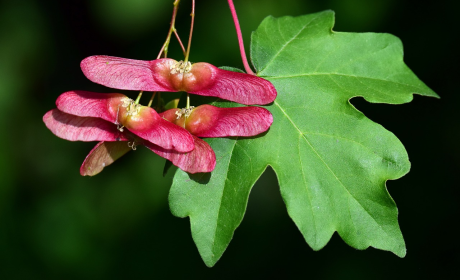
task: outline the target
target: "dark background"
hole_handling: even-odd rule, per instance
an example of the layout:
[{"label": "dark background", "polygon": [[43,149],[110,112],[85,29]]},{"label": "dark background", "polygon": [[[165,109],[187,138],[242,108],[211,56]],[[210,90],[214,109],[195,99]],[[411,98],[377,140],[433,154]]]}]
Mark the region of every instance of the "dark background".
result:
[{"label": "dark background", "polygon": [[[41,120],[45,112],[55,107],[54,102],[58,95],[68,90],[111,91],[86,79],[79,69],[79,62],[87,56],[101,54],[147,60],[155,59],[166,36],[174,0],[119,0],[57,1],[2,1],[0,10],[0,279],[108,279],[197,278],[201,279],[246,277],[332,279],[441,278],[458,274],[460,262],[458,237],[459,209],[459,141],[458,42],[458,1],[435,1],[425,5],[423,1],[371,0],[235,0],[246,45],[250,43],[250,34],[266,16],[300,15],[328,9],[336,10],[336,31],[393,33],[404,42],[404,61],[424,82],[441,96],[440,100],[415,95],[412,103],[401,105],[369,104],[358,98],[351,101],[370,118],[394,133],[406,147],[412,163],[411,173],[396,181],[388,181],[387,186],[399,209],[399,221],[407,246],[407,256],[402,259],[391,253],[372,249],[358,251],[348,246],[335,234],[325,249],[315,252],[308,246],[287,214],[272,169],[268,170],[255,186],[250,196],[247,212],[226,252],[214,268],[206,268],[191,238],[189,220],[173,217],[168,210],[167,197],[171,176],[162,177],[164,160],[143,148],[130,153],[95,177],[80,177],[79,166],[95,143],[73,143],[57,138],[48,131]],[[198,0],[191,56],[191,61],[206,61],[219,66],[242,67],[230,13],[225,0]],[[191,0],[182,0],[176,26],[183,41],[187,41]],[[179,60],[183,57],[174,39],[170,56]]]}]

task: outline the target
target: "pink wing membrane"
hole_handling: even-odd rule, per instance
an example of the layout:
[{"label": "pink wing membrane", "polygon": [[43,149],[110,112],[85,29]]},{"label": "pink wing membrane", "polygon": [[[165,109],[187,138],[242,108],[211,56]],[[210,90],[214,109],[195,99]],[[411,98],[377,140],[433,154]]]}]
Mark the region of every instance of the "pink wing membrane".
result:
[{"label": "pink wing membrane", "polygon": [[111,164],[116,160],[132,149],[128,146],[127,142],[123,141],[124,142],[99,142],[90,152],[85,159],[80,169],[80,174],[83,176],[93,176],[99,173],[107,166]]},{"label": "pink wing membrane", "polygon": [[211,65],[216,73],[215,78],[215,83],[213,83],[208,87],[201,90],[194,91],[190,91],[190,93],[206,96],[212,96],[246,105],[263,105],[268,104],[274,101],[277,95],[276,90],[271,82],[262,78],[252,75],[224,70]]},{"label": "pink wing membrane", "polygon": [[99,118],[113,123],[122,124],[133,133],[144,139],[149,141],[165,149],[172,149],[181,152],[190,152],[193,148],[193,140],[190,134],[186,130],[172,124],[161,118],[154,109],[147,107],[143,107],[144,114],[139,117],[133,117],[128,121],[125,119],[119,121],[118,116],[119,111],[126,111],[126,108],[121,107],[122,99],[127,97],[121,94],[110,94],[81,91],[70,91],[60,95],[56,102],[58,109],[64,112],[82,117],[90,117]]},{"label": "pink wing membrane", "polygon": [[99,93],[83,91],[69,91],[60,95],[56,101],[57,108],[63,112],[82,117],[92,117],[101,118],[107,121],[114,123],[117,121],[117,107],[123,98],[127,98],[125,95],[116,93],[106,94],[108,93]]},{"label": "pink wing membrane", "polygon": [[268,80],[252,75],[224,70],[218,68],[208,63],[197,63],[192,65],[191,72],[185,74],[179,73],[171,74],[170,66],[175,65],[177,61],[170,59],[160,59],[149,61],[136,60],[130,59],[106,56],[92,56],[84,59],[81,63],[81,68],[86,77],[92,81],[111,88],[131,90],[158,91],[166,91],[170,92],[183,91],[199,95],[217,97],[247,105],[253,105],[257,104],[262,105],[268,104],[274,101],[277,95],[276,89]]},{"label": "pink wing membrane", "polygon": [[[198,137],[217,137],[240,136],[247,137],[254,136],[267,131],[273,122],[273,118],[270,112],[264,108],[258,107],[246,107],[224,108],[220,108],[212,106],[214,111],[213,121],[213,125],[206,128],[205,130],[201,131],[191,132]],[[210,106],[212,105],[201,105],[204,106]]]},{"label": "pink wing membrane", "polygon": [[99,55],[88,57],[81,62],[81,68],[85,76],[90,80],[108,87],[119,89],[134,90],[157,91],[177,91],[166,84],[156,80],[154,76],[158,76],[159,74],[152,71],[156,66],[173,61],[172,59],[163,59],[148,61],[137,60],[115,57]]},{"label": "pink wing membrane", "polygon": [[174,150],[178,152],[191,152],[194,148],[194,140],[191,134],[184,129],[160,117],[153,108],[145,107],[141,113],[141,121],[137,122],[131,121],[125,125],[131,132],[144,139],[167,150]]},{"label": "pink wing membrane", "polygon": [[79,117],[62,112],[57,109],[53,109],[46,113],[43,118],[45,124],[52,133],[61,138],[71,141],[125,141],[128,139],[119,131],[118,131],[115,125],[101,119],[88,117]]},{"label": "pink wing membrane", "polygon": [[215,154],[211,147],[204,141],[197,137],[193,136],[195,148],[193,151],[186,153],[179,153],[174,151],[168,150],[163,149],[157,146],[150,143],[144,143],[147,148],[148,148],[160,156],[169,160],[176,166],[185,171],[192,174],[197,173],[210,172],[215,169],[216,159]]}]

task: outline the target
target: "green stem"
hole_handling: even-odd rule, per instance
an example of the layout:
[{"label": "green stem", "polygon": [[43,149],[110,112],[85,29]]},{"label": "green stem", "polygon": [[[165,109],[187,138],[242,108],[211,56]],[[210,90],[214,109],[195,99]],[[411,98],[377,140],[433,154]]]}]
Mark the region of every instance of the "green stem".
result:
[{"label": "green stem", "polygon": [[189,109],[190,107],[190,97],[188,92],[187,95],[186,109]]},{"label": "green stem", "polygon": [[135,102],[135,104],[139,104],[140,99],[142,95],[143,91],[140,91],[140,92]]}]

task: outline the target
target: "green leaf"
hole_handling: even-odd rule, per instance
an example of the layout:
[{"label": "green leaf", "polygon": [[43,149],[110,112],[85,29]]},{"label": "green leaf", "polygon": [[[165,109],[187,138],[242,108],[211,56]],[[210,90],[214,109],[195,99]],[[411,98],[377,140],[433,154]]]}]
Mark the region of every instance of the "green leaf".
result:
[{"label": "green leaf", "polygon": [[227,66],[223,66],[219,67],[220,69],[230,71],[242,73],[246,73],[244,71],[238,68],[231,67]]},{"label": "green leaf", "polygon": [[165,112],[166,110],[178,108],[178,103],[179,105],[180,98],[176,98],[176,99],[171,100],[167,103],[165,104],[164,108]]},{"label": "green leaf", "polygon": [[208,139],[218,158],[216,170],[209,174],[196,177],[178,170],[174,178],[169,200],[173,214],[180,217],[190,216],[193,238],[203,259],[208,266],[213,266],[222,255],[244,215],[250,190],[268,165],[272,166],[277,175],[282,195],[289,214],[310,246],[315,250],[323,248],[336,230],[347,244],[358,249],[365,249],[370,246],[392,252],[401,257],[405,256],[406,248],[397,220],[398,211],[386,188],[386,181],[400,178],[410,170],[410,163],[403,145],[392,133],[367,118],[350,104],[350,98],[361,96],[369,102],[399,104],[411,101],[414,93],[436,97],[438,96],[418,79],[404,63],[402,45],[399,39],[388,34],[362,33],[364,34],[333,32],[334,14],[330,11],[297,17],[266,18],[253,34],[251,49],[252,60],[260,76],[270,80],[276,87],[278,96],[274,103],[266,108],[273,113],[274,123],[266,135],[249,139]]}]

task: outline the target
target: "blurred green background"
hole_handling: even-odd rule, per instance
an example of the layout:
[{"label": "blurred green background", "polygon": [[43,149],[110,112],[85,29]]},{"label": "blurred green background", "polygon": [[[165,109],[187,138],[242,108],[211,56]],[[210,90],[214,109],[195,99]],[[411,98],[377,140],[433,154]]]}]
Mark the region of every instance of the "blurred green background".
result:
[{"label": "blurred green background", "polygon": [[[0,3],[0,127],[2,136],[0,141],[0,279],[76,279],[229,278],[291,278],[336,279],[440,278],[459,273],[460,257],[458,233],[459,213],[459,111],[458,68],[459,62],[458,1],[438,1],[427,4],[421,1],[393,0],[235,0],[246,45],[250,43],[250,34],[266,16],[300,15],[328,9],[336,10],[336,31],[363,32],[387,32],[398,36],[404,43],[406,64],[429,86],[441,96],[440,100],[415,95],[412,103],[402,105],[368,104],[359,98],[351,101],[370,118],[394,133],[407,148],[412,164],[412,171],[400,180],[387,182],[388,188],[399,209],[399,222],[409,250],[403,260],[390,253],[371,249],[358,251],[348,246],[335,234],[329,244],[317,253],[310,249],[287,214],[272,170],[268,170],[255,186],[250,196],[247,213],[222,259],[211,270],[204,265],[191,238],[189,220],[172,217],[166,200],[172,175],[162,177],[164,160],[143,148],[128,154],[93,178],[79,176],[80,164],[95,143],[73,143],[57,138],[48,131],[41,120],[45,112],[55,107],[54,102],[58,95],[69,90],[114,91],[89,82],[81,72],[78,64],[85,57],[98,54],[148,60],[155,58],[166,36],[174,0],[76,0],[60,1],[19,0]],[[232,20],[225,0],[198,0],[191,61],[206,61],[219,66],[242,67]],[[183,41],[187,40],[191,1],[182,0],[176,26]],[[174,40],[170,56],[179,60],[183,56]]]}]

